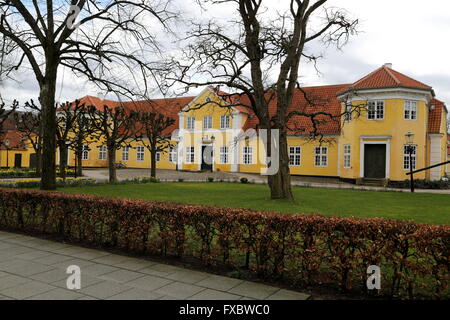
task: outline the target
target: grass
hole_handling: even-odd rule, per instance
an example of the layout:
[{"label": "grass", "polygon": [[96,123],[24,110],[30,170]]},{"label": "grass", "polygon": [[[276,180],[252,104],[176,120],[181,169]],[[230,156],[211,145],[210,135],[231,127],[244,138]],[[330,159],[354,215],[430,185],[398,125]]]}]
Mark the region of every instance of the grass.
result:
[{"label": "grass", "polygon": [[61,188],[60,191],[68,193],[92,194],[101,196],[134,198],[147,200],[170,201],[183,203],[213,205],[260,210],[275,211],[286,213],[319,213],[331,216],[367,218],[380,217],[434,224],[450,224],[450,195],[439,194],[384,192],[311,188],[292,187],[297,203],[290,202],[283,200],[270,200],[268,186],[262,185],[231,183],[185,183],[160,183],[90,186],[67,188]]}]

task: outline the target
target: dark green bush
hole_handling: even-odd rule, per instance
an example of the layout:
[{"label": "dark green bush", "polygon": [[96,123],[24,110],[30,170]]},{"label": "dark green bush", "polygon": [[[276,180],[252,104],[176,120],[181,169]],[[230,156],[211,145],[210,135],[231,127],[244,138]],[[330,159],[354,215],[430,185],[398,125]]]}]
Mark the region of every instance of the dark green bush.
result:
[{"label": "dark green bush", "polygon": [[[419,180],[414,180],[414,184],[415,188],[422,189],[450,189],[450,181],[439,180],[439,181],[424,180],[418,179]],[[405,180],[403,181],[389,181],[388,186],[392,188],[396,188],[407,189],[411,188],[411,184],[410,180]]]},{"label": "dark green bush", "polygon": [[247,178],[243,177],[241,179],[240,177],[240,182],[244,184],[247,184],[249,182]]}]

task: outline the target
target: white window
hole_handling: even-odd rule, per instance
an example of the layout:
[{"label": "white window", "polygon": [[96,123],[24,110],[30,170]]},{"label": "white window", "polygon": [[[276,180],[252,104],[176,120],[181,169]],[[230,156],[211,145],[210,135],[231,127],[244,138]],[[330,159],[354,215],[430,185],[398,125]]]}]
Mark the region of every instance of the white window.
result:
[{"label": "white window", "polygon": [[99,160],[106,160],[107,156],[107,147],[103,145],[99,147]]},{"label": "white window", "polygon": [[384,101],[369,101],[368,106],[368,119],[371,120],[383,120],[385,111],[384,110]]},{"label": "white window", "polygon": [[194,163],[195,159],[195,151],[194,147],[186,147],[186,163]]},{"label": "white window", "polygon": [[328,159],[328,147],[316,147],[315,150],[315,166],[318,167],[327,167]]},{"label": "white window", "polygon": [[205,116],[203,119],[203,128],[206,129],[211,129],[212,127],[212,116]]},{"label": "white window", "polygon": [[128,161],[129,159],[129,147],[127,146],[123,147],[122,148],[122,160],[124,161]]},{"label": "white window", "polygon": [[344,145],[344,168],[351,168],[351,146],[349,145]]},{"label": "white window", "polygon": [[225,129],[230,128],[230,116],[228,115],[222,115],[220,119],[221,119],[220,123],[220,127],[221,129]]},{"label": "white window", "polygon": [[170,147],[169,158],[169,162],[176,163],[178,158],[177,153],[177,148],[176,146],[172,146]]},{"label": "white window", "polygon": [[224,146],[222,147],[220,147],[220,163],[223,164],[228,164],[228,147]]},{"label": "white window", "polygon": [[297,146],[298,147],[289,147],[289,165],[292,166],[300,166],[301,162],[301,147]]},{"label": "white window", "polygon": [[194,130],[195,128],[195,117],[187,117],[187,129],[190,130]]},{"label": "white window", "polygon": [[89,149],[88,145],[83,145],[82,152],[82,160],[88,160],[89,158]]},{"label": "white window", "polygon": [[161,152],[156,152],[155,156],[156,162],[160,162],[161,160]]},{"label": "white window", "polygon": [[144,161],[144,146],[138,146],[137,149],[137,161]]},{"label": "white window", "polygon": [[417,118],[417,101],[411,101],[407,100],[406,102],[405,100],[404,115],[405,120],[416,120]]},{"label": "white window", "polygon": [[[409,147],[410,146],[406,145],[404,147],[404,170],[410,170],[410,160]],[[412,146],[413,149],[412,150],[411,156],[412,162],[412,170],[415,170],[416,168],[416,162],[417,146]]]},{"label": "white window", "polygon": [[344,121],[346,122],[350,122],[352,119],[352,105],[350,104],[346,105],[345,104],[345,108]]},{"label": "white window", "polygon": [[243,164],[252,164],[253,162],[253,148],[249,146],[244,146],[243,151]]}]

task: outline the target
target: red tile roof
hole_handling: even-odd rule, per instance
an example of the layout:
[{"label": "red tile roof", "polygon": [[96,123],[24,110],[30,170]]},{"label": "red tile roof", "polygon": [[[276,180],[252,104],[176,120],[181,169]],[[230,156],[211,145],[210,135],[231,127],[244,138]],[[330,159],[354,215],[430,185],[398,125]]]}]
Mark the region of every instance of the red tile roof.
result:
[{"label": "red tile roof", "polygon": [[143,112],[147,111],[147,112],[151,111],[163,114],[166,117],[174,119],[175,121],[172,125],[165,129],[162,133],[163,136],[170,136],[174,130],[179,128],[179,118],[178,113],[195,98],[193,97],[183,97],[179,98],[155,99],[145,101],[139,101],[125,102],[124,104],[126,108],[130,110]]},{"label": "red tile roof", "polygon": [[103,100],[99,98],[90,96],[87,96],[79,99],[80,103],[85,104],[85,106],[93,106],[102,111],[105,105],[110,108],[114,108],[123,105],[128,110],[144,112],[145,111],[150,112],[150,111],[164,114],[167,117],[173,118],[176,122],[171,126],[167,128],[162,134],[166,136],[170,135],[175,129],[179,128],[179,120],[178,113],[195,98],[193,97],[186,97],[174,98],[158,99],[135,101],[127,101],[121,102],[109,100]]},{"label": "red tile roof", "polygon": [[442,118],[444,114],[445,106],[443,102],[436,99],[433,99],[429,104],[434,105],[434,109],[430,110],[429,114],[428,123],[428,132],[431,133],[441,133],[441,130]]},{"label": "red tile roof", "polygon": [[[324,134],[339,134],[340,130],[340,121],[339,116],[341,112],[341,104],[337,98],[337,93],[348,87],[348,83],[341,85],[331,85],[325,86],[307,87],[299,89],[295,89],[291,105],[288,109],[288,113],[292,112],[296,112],[308,114],[323,112],[327,115],[319,115],[314,119],[317,127],[317,133]],[[288,123],[288,134],[305,135],[313,133],[314,129],[313,123],[309,117],[296,115],[292,117]],[[247,96],[242,96],[235,95],[228,98],[231,104],[242,104],[235,107],[240,111],[249,114],[249,116],[243,128],[245,130],[252,128],[256,129],[259,123],[259,119],[250,108],[245,107],[249,105]],[[272,118],[276,113],[277,108],[276,97],[273,97],[269,104],[269,114]],[[266,94],[268,100],[270,97],[270,93]]]},{"label": "red tile roof", "polygon": [[[0,136],[0,149],[3,150],[9,149],[10,150],[18,150],[25,151],[26,147],[24,142],[25,138],[24,137],[24,133],[20,132],[16,130],[8,130]],[[8,140],[9,141],[9,145],[7,148],[4,141]]]},{"label": "red tile roof", "polygon": [[359,80],[352,84],[342,92],[340,94],[344,93],[349,90],[362,89],[390,88],[403,87],[423,90],[427,90],[432,91],[432,87],[425,84],[392,69],[386,66],[382,66],[376,70]]}]

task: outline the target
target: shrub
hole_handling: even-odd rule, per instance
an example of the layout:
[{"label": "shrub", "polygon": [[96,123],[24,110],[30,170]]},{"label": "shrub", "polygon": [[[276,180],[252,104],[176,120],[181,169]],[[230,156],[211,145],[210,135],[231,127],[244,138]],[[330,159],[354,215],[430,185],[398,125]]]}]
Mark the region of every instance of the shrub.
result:
[{"label": "shrub", "polygon": [[214,182],[214,178],[212,177],[208,177],[207,180],[209,182]]},{"label": "shrub", "polygon": [[183,182],[185,180],[181,178],[180,179],[179,177],[178,182]]},{"label": "shrub", "polygon": [[244,177],[241,177],[240,180],[241,183],[246,184],[248,183],[248,179]]},{"label": "shrub", "polygon": [[[436,181],[426,180],[417,179],[419,180],[414,180],[414,184],[415,188],[422,189],[450,189],[450,181],[440,180]],[[410,180],[405,180],[403,181],[389,181],[388,186],[392,188],[410,189],[411,185]]]},{"label": "shrub", "polygon": [[329,285],[366,294],[367,267],[371,265],[378,265],[382,271],[382,286],[380,294],[387,297],[426,298],[450,298],[450,249],[450,226],[428,225],[396,220],[326,217],[319,215],[293,215],[228,208],[100,197],[29,190],[0,189],[0,228],[6,230],[18,230],[33,234],[47,233],[70,241],[110,247],[152,255],[173,256],[190,260],[195,257],[206,266],[226,266],[230,272],[238,273],[245,270],[262,279],[282,280],[296,286],[316,285]]}]

